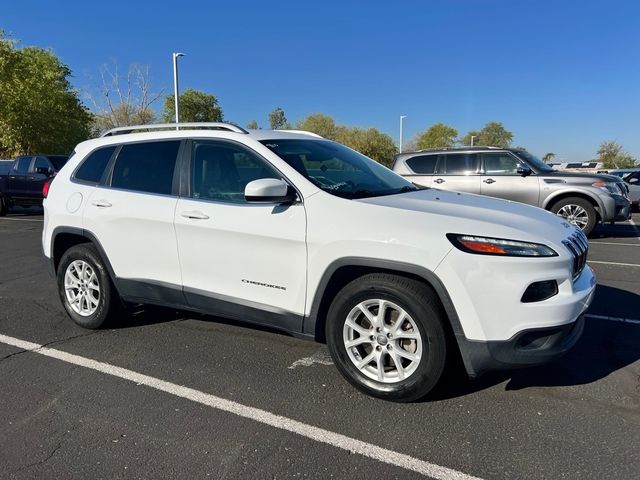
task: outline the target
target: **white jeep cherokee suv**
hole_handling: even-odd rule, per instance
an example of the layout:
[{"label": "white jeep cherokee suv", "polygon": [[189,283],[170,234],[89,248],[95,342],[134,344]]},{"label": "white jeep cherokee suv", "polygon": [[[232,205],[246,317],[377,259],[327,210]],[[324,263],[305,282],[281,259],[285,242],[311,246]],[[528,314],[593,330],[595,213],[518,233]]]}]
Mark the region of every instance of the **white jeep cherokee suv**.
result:
[{"label": "white jeep cherokee suv", "polygon": [[307,132],[258,130],[249,132],[229,124],[183,124],[178,131],[174,125],[121,128],[80,144],[50,186],[44,206],[43,250],[56,276],[61,301],[69,316],[82,327],[97,328],[121,314],[125,304],[156,304],[254,322],[327,343],[337,367],[350,383],[370,395],[395,401],[411,401],[428,394],[442,375],[446,359],[459,354],[470,377],[491,369],[533,365],[555,359],[575,344],[583,329],[582,315],[594,295],[595,277],[586,262],[588,244],[583,234],[558,216],[534,207],[488,197],[415,187],[410,182],[354,150]]}]

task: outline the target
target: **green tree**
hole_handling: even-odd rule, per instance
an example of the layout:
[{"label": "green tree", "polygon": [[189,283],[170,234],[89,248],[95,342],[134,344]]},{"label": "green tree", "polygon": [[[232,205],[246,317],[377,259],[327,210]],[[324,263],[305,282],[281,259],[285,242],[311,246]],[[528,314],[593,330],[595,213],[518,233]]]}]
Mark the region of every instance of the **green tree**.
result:
[{"label": "green tree", "polygon": [[375,128],[369,128],[365,129],[354,127],[339,127],[336,140],[341,143],[367,156],[388,167],[391,166],[394,156],[397,152],[397,148],[393,139],[388,135],[379,131]]},{"label": "green tree", "polygon": [[419,134],[416,143],[416,147],[419,149],[424,149],[450,147],[454,146],[457,140],[458,132],[455,128],[446,125],[442,123],[438,123],[433,125],[425,131]]},{"label": "green tree", "polygon": [[556,156],[556,154],[552,152],[549,152],[545,154],[542,159],[545,163],[550,164],[555,156]]},{"label": "green tree", "polygon": [[83,105],[68,79],[71,75],[70,69],[55,56],[52,51],[36,47],[20,47],[17,41],[8,37],[0,30],[0,157],[9,157],[24,153],[69,153],[75,145],[89,137],[92,117],[87,108]]},{"label": "green tree", "polygon": [[246,127],[248,129],[258,129],[260,128],[256,120],[253,120],[247,124]]},{"label": "green tree", "polygon": [[462,139],[462,145],[471,145],[471,136],[474,136],[474,145],[491,146],[505,148],[511,145],[513,138],[513,133],[505,129],[502,123],[498,122],[489,122],[479,131],[469,131]]},{"label": "green tree", "polygon": [[[179,102],[180,122],[220,122],[223,118],[223,112],[215,96],[204,92],[192,89],[188,89],[179,95]],[[175,106],[174,95],[170,94],[165,99],[162,117],[163,121],[167,122],[171,122],[175,121]]]},{"label": "green tree", "polygon": [[332,117],[321,113],[317,113],[315,114],[311,114],[296,123],[296,128],[299,129],[315,133],[325,138],[332,140],[336,140],[340,129],[337,125]]},{"label": "green tree", "polygon": [[636,166],[636,159],[624,151],[622,146],[615,141],[606,141],[601,143],[597,153],[598,155],[598,161],[602,162],[604,167],[610,169],[631,168]]},{"label": "green tree", "polygon": [[283,109],[278,107],[272,111],[268,116],[269,120],[270,128],[275,130],[278,129],[285,129],[290,128],[291,125],[288,122]]}]

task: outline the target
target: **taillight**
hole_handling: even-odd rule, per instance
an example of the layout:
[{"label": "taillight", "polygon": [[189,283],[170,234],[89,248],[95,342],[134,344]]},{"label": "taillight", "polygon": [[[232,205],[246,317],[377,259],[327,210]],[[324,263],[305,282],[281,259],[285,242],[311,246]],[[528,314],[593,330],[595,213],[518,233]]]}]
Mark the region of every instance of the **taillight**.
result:
[{"label": "taillight", "polygon": [[44,183],[42,192],[43,198],[47,198],[49,191],[51,183],[51,181],[48,181]]}]

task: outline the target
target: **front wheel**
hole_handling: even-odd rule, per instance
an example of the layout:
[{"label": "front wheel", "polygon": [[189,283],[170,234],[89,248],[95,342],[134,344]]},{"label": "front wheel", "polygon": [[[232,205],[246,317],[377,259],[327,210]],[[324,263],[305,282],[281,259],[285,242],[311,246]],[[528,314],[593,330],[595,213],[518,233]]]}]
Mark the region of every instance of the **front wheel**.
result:
[{"label": "front wheel", "polygon": [[597,222],[597,214],[592,204],[587,200],[577,197],[571,197],[560,200],[552,206],[550,211],[566,219],[570,223],[580,228],[585,235],[589,235],[595,227]]},{"label": "front wheel", "polygon": [[354,386],[368,395],[392,401],[407,402],[416,400],[424,396],[434,388],[443,373],[446,357],[446,336],[443,324],[444,319],[434,293],[425,285],[415,280],[388,274],[369,274],[352,281],[339,292],[330,306],[327,321],[327,340],[329,349],[335,364],[344,377]]}]

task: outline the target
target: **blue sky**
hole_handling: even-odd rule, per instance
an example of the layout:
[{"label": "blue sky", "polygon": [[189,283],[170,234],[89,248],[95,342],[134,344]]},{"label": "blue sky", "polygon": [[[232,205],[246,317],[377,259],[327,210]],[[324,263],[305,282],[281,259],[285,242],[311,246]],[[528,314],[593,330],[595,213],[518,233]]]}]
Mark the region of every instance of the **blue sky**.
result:
[{"label": "blue sky", "polygon": [[0,27],[27,45],[50,47],[74,71],[74,84],[83,91],[97,86],[100,66],[114,58],[123,69],[133,62],[150,65],[153,90],[172,90],[171,52],[182,51],[188,55],[180,60],[180,89],[192,87],[216,94],[227,118],[243,125],[254,119],[266,127],[268,112],[280,105],[291,122],[317,111],[332,115],[339,123],[380,129],[398,140],[399,115],[405,114],[405,139],[436,122],[451,124],[462,134],[489,121],[500,121],[514,133],[514,143],[540,155],[553,150],[561,160],[574,161],[592,159],[601,140],[616,139],[633,155],[640,159],[640,1],[543,0],[355,1],[184,1],[179,2],[141,1],[82,2],[21,0],[2,7]]}]

